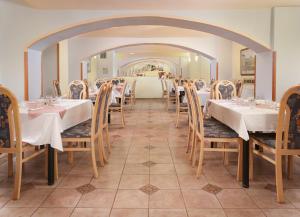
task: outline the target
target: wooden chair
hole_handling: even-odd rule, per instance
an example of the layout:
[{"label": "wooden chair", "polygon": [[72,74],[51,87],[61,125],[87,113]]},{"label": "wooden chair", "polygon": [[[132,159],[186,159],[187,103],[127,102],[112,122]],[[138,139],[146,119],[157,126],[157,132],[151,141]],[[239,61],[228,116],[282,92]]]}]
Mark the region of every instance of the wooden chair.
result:
[{"label": "wooden chair", "polygon": [[135,79],[132,84],[131,89],[129,94],[125,94],[125,99],[127,103],[128,101],[131,106],[131,108],[132,108],[136,101],[135,95],[136,93],[136,79]]},{"label": "wooden chair", "polygon": [[197,80],[194,80],[194,83],[198,91],[199,90],[200,90],[206,87],[206,83],[205,80],[201,79]]},{"label": "wooden chair", "polygon": [[[187,148],[186,152],[187,154],[190,150],[190,147],[194,148],[194,144],[193,144],[195,140],[196,127],[196,123],[194,122],[195,118],[193,116],[192,105],[191,98],[190,87],[191,83],[187,83],[189,84],[185,84],[184,87],[187,101],[188,109],[188,137]],[[192,159],[191,157],[190,155],[190,159]]]},{"label": "wooden chair", "polygon": [[176,102],[176,126],[178,129],[180,114],[186,114],[188,112],[188,108],[187,103],[181,102],[180,101],[180,94],[178,90],[178,85],[174,80],[173,84],[175,88]]},{"label": "wooden chair", "polygon": [[217,80],[213,80],[215,81],[212,81],[210,88],[210,99],[216,99],[216,86],[219,81]]},{"label": "wooden chair", "polygon": [[[20,125],[19,108],[17,99],[12,92],[3,86],[0,85],[0,153],[6,153],[8,157],[8,176],[13,176],[13,155],[17,156],[16,157],[16,164],[14,186],[12,197],[14,200],[18,200],[20,197],[21,184],[22,176],[22,167],[24,163],[45,152],[46,149],[36,149],[37,146],[35,146],[22,142],[21,130]],[[28,152],[30,154],[25,157]]]},{"label": "wooden chair", "polygon": [[109,111],[112,112],[120,112],[121,114],[121,122],[123,127],[125,127],[125,119],[124,112],[125,96],[125,91],[127,86],[127,82],[125,81],[123,84],[123,88],[121,93],[120,102],[115,103],[111,103],[111,105],[109,107]]},{"label": "wooden chair", "polygon": [[[250,141],[250,179],[253,175],[253,153],[260,157],[275,165],[276,186],[277,196],[277,201],[280,203],[284,203],[283,178],[282,174],[283,170],[283,161],[286,156],[288,159],[288,178],[292,179],[293,171],[293,156],[300,156],[300,84],[287,90],[281,99],[277,126],[276,133],[256,133],[251,136]],[[254,147],[255,145],[259,146],[263,152],[255,149]],[[269,155],[265,153],[266,151]]]},{"label": "wooden chair", "polygon": [[170,92],[168,82],[166,79],[163,79],[164,84],[166,92],[166,97],[167,111],[169,110],[170,104],[171,102],[171,104],[175,104],[176,102],[176,93],[171,90]]},{"label": "wooden chair", "polygon": [[165,78],[161,78],[160,81],[161,81],[162,91],[162,99],[165,100],[166,100],[166,104],[167,104],[168,92],[167,86],[166,86],[165,82]]},{"label": "wooden chair", "polygon": [[[108,84],[107,82],[107,89],[105,97],[104,108],[103,125],[103,129],[105,130],[106,142],[106,146],[108,150],[109,154],[111,151],[110,138],[108,124],[109,104],[110,106],[111,99],[112,85],[110,81]],[[106,160],[105,157],[105,152],[104,155],[104,160]],[[102,134],[102,131],[101,132]]]},{"label": "wooden chair", "polygon": [[97,89],[100,89],[101,85],[105,83],[105,82],[107,82],[102,79],[96,79],[95,82],[95,87],[96,85]]},{"label": "wooden chair", "polygon": [[53,90],[54,96],[59,97],[63,96],[62,95],[60,86],[60,82],[57,80],[53,80],[52,84],[53,82]]},{"label": "wooden chair", "polygon": [[85,85],[86,97],[87,100],[89,97],[89,83],[87,79],[84,79],[83,81]]},{"label": "wooden chair", "polygon": [[236,88],[237,96],[237,97],[241,97],[243,89],[243,84],[244,84],[243,80],[235,80],[234,83]]},{"label": "wooden chair", "polygon": [[236,88],[233,82],[226,80],[221,80],[216,84],[215,91],[215,95],[216,99],[230,99],[237,96]]},{"label": "wooden chair", "polygon": [[[96,155],[95,150],[97,145],[98,147],[99,155],[101,164],[104,165],[105,153],[102,140],[103,138],[102,136],[103,124],[105,97],[107,89],[107,85],[105,84],[101,86],[101,87],[97,95],[93,112],[92,118],[66,130],[61,134],[63,143],[68,144],[67,146],[63,148],[64,152],[91,152],[91,158],[92,162],[94,177],[96,178],[98,177],[98,173],[96,159]],[[85,146],[89,142],[90,147]],[[57,167],[55,170],[58,171]]]},{"label": "wooden chair", "polygon": [[68,98],[73,99],[87,99],[87,88],[85,83],[83,82],[85,81],[77,80],[73,80],[69,85],[69,87]]},{"label": "wooden chair", "polygon": [[[243,141],[238,135],[238,134],[227,126],[213,118],[205,119],[203,118],[203,114],[201,108],[201,104],[200,99],[197,95],[197,91],[195,86],[190,88],[191,105],[193,113],[194,121],[196,124],[196,132],[193,151],[192,149],[191,153],[194,166],[196,159],[195,153],[198,145],[200,142],[199,149],[199,161],[197,171],[197,178],[201,175],[202,171],[202,167],[204,158],[204,153],[209,151],[212,152],[238,152],[238,161],[237,180],[240,180],[242,175],[242,149]],[[214,142],[223,144],[225,143],[236,144],[239,146],[236,148],[216,147],[212,146],[208,147],[204,147],[206,142],[210,143]]]}]

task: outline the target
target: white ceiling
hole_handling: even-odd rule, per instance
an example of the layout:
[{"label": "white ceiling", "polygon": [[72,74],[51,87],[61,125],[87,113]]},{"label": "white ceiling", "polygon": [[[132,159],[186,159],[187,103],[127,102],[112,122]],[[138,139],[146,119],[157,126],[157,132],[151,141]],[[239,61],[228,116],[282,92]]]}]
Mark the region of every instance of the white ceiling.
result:
[{"label": "white ceiling", "polygon": [[139,25],[137,26],[133,26],[115,27],[107,29],[90,32],[82,35],[80,36],[87,37],[137,37],[141,38],[148,37],[201,37],[209,36],[210,34],[193,30],[179,28],[173,27],[161,26],[143,25]]},{"label": "white ceiling", "polygon": [[189,55],[190,51],[183,49],[175,47],[164,45],[136,45],[138,46],[133,46],[121,48],[115,50],[118,57],[123,58],[137,57],[154,56],[174,56],[184,56]]},{"label": "white ceiling", "polygon": [[300,0],[186,0],[182,1],[178,0],[12,0],[35,8],[46,9],[78,9],[99,10],[122,9],[169,9],[188,10],[211,9],[236,9],[259,8],[270,8],[276,6],[289,6],[300,5]]}]

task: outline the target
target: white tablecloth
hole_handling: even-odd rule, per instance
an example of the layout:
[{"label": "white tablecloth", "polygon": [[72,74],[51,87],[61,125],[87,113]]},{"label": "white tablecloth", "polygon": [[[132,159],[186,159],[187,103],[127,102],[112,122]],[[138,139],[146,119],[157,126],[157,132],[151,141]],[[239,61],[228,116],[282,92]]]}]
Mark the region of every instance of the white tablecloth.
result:
[{"label": "white tablecloth", "polygon": [[33,119],[29,117],[27,108],[20,106],[21,132],[22,130],[22,141],[34,145],[41,145],[50,144],[54,148],[63,151],[62,141],[61,136],[61,132],[67,129],[91,118],[92,112],[92,102],[89,100],[75,100],[61,99],[56,102],[58,106],[63,106],[66,110],[66,111],[62,119],[59,113],[45,113]]},{"label": "white tablecloth", "polygon": [[249,136],[248,132],[264,131],[265,132],[273,132],[276,130],[277,124],[278,110],[267,108],[252,107],[245,105],[240,105],[234,101],[228,100],[210,100],[208,104],[208,111],[211,116],[228,126],[238,133],[241,138],[247,141],[249,140]]},{"label": "white tablecloth", "polygon": [[[207,100],[210,99],[210,92],[204,89],[202,90],[197,90],[197,94],[201,101],[201,105],[204,106],[206,106]],[[182,86],[178,86],[178,91],[184,91],[184,87]],[[186,103],[187,101],[186,94],[183,99],[183,102]]]}]

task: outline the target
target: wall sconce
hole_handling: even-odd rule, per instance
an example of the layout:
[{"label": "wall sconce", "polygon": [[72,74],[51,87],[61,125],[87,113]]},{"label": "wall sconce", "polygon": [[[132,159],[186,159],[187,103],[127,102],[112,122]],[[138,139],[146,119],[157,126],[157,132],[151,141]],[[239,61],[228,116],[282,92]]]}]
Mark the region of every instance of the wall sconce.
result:
[{"label": "wall sconce", "polygon": [[199,58],[197,54],[195,57],[195,61],[198,62],[198,58]]},{"label": "wall sconce", "polygon": [[191,58],[189,56],[188,58],[188,62],[190,63],[191,62]]}]

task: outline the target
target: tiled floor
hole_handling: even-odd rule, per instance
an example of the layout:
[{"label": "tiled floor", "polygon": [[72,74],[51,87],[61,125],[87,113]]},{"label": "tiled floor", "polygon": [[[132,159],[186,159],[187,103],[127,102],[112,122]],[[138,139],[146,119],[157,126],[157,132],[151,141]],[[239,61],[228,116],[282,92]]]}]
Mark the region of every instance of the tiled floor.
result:
[{"label": "tiled floor", "polygon": [[276,203],[274,189],[274,167],[264,161],[255,158],[255,181],[251,182],[251,189],[245,189],[235,180],[236,164],[236,155],[230,156],[230,166],[224,166],[222,159],[222,154],[213,153],[205,156],[204,174],[199,179],[195,179],[195,169],[191,167],[190,163],[186,154],[187,125],[186,117],[182,117],[179,129],[175,128],[175,112],[166,112],[162,103],[155,100],[139,100],[136,105],[134,110],[126,112],[126,127],[121,129],[119,117],[113,114],[111,128],[112,151],[109,157],[109,162],[105,167],[99,168],[100,177],[93,180],[89,154],[75,154],[74,166],[67,163],[66,155],[61,153],[59,157],[59,180],[55,186],[49,187],[43,174],[43,158],[30,161],[25,167],[21,197],[20,201],[10,201],[13,180],[6,177],[6,163],[2,163],[0,170],[0,217],[23,217],[27,216],[42,217],[47,216],[64,217],[68,216],[77,217],[195,217],[260,217],[264,216],[273,217],[287,216],[292,217],[300,217],[300,174],[299,159],[296,160],[294,180],[285,181],[287,202],[283,204]]}]

